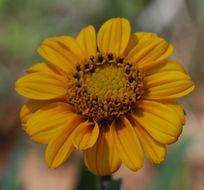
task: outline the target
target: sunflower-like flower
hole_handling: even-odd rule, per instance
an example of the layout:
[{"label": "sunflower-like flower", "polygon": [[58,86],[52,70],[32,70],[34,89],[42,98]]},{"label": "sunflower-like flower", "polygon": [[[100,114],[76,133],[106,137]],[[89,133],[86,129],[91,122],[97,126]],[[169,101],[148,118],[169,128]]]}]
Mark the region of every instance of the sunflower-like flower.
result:
[{"label": "sunflower-like flower", "polygon": [[136,171],[143,166],[144,155],[154,163],[159,163],[164,160],[166,152],[166,145],[176,142],[182,130],[185,120],[182,107],[174,100],[191,92],[194,88],[194,84],[181,65],[176,61],[166,59],[173,51],[173,46],[153,33],[143,32],[132,33],[129,21],[123,18],[114,18],[107,21],[102,25],[97,34],[93,26],[87,26],[80,31],[76,38],[69,36],[54,37],[46,39],[39,49],[39,53],[46,61],[36,64],[28,69],[26,75],[17,80],[16,89],[19,94],[29,99],[22,108],[20,115],[24,129],[33,141],[44,144],[48,144],[46,151],[46,162],[50,168],[55,168],[62,164],[70,155],[74,149],[82,150],[86,166],[93,173],[100,176],[109,175],[118,170],[122,162],[131,170]]}]

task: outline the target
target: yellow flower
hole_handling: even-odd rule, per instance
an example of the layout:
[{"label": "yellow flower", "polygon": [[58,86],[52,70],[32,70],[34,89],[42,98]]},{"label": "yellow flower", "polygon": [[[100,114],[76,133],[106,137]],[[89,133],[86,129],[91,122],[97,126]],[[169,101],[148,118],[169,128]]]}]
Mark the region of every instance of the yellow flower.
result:
[{"label": "yellow flower", "polygon": [[93,26],[89,26],[82,29],[76,38],[69,36],[56,37],[45,39],[38,51],[45,61],[37,64],[28,69],[26,75],[17,80],[16,89],[19,94],[28,98],[20,113],[23,128],[33,141],[44,144],[48,144],[46,152],[46,162],[50,168],[56,168],[66,160],[75,148],[83,151],[85,164],[91,172],[97,175],[108,175],[116,171],[123,162],[131,170],[135,171],[142,167],[144,155],[154,163],[159,163],[165,158],[166,150],[166,145],[176,142],[181,132],[185,120],[182,108],[174,100],[191,92],[194,88],[194,84],[183,68],[178,62],[167,59],[173,50],[173,46],[153,33],[143,32],[131,33],[131,27],[128,20],[121,18],[113,18],[104,23],[99,30],[97,35]]}]

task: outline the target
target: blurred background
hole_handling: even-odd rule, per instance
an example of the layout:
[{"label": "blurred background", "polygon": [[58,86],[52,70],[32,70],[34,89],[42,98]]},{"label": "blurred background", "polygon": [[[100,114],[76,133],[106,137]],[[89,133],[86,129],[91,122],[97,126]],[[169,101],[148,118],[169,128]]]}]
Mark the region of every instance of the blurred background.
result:
[{"label": "blurred background", "polygon": [[145,160],[145,167],[134,173],[122,166],[119,171],[114,174],[115,179],[122,179],[122,190],[204,190],[204,184],[204,93],[204,0],[100,0],[0,0],[0,190],[65,190],[84,189],[95,190],[97,181],[81,163],[81,153],[75,152],[67,162],[59,168],[53,171],[49,170],[45,164],[44,159],[44,146],[33,143],[24,133],[20,126],[19,114],[19,110],[25,100],[17,95],[15,91],[15,80],[20,76],[24,74],[25,69],[41,60],[36,50],[39,46],[44,38],[51,36],[65,35],[66,34],[76,35],[81,28],[89,24],[95,25],[97,29],[106,20],[111,17],[127,17],[131,22],[133,31],[151,31],[157,33],[172,43],[175,47],[175,51],[172,57],[180,61],[196,83],[196,88],[194,92],[183,99],[180,100],[187,114],[187,121],[178,143],[168,147],[168,153],[166,161],[159,165],[154,165]]}]

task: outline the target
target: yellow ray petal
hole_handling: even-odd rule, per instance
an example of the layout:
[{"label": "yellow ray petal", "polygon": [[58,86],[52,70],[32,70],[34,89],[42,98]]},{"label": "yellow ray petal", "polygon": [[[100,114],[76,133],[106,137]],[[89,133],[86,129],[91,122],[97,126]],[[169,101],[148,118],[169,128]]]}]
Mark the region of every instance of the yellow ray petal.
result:
[{"label": "yellow ray petal", "polygon": [[75,39],[69,36],[63,36],[61,37],[57,37],[49,38],[44,41],[41,46],[38,50],[39,54],[47,60],[49,64],[62,71],[66,73],[69,73],[74,67],[77,63],[81,61],[85,58],[84,54]]},{"label": "yellow ray petal", "polygon": [[183,126],[185,123],[185,117],[184,110],[181,105],[178,104],[174,101],[170,101],[172,102],[167,103],[169,102],[166,103],[167,106],[172,108],[175,113],[176,113],[180,120],[180,121],[182,124]]},{"label": "yellow ray petal", "polygon": [[28,120],[33,114],[34,113],[39,109],[44,106],[49,104],[52,103],[56,102],[56,100],[28,100],[23,106],[21,109],[20,113],[21,123],[23,128],[26,129],[27,127],[26,123],[27,123]]},{"label": "yellow ray petal", "polygon": [[144,32],[139,32],[135,34],[138,40],[138,41],[135,47],[129,52],[128,57],[130,60],[132,62],[137,64],[139,69],[145,72],[145,71],[154,67],[161,63],[172,53],[173,49],[173,47],[167,42],[163,39],[152,33]]},{"label": "yellow ray petal", "polygon": [[74,149],[74,147],[72,143],[72,140],[71,135],[74,129],[82,122],[83,122],[82,118],[75,114],[72,114],[71,118],[70,116],[66,119],[69,119],[69,122],[67,126],[58,131],[49,143],[46,150],[46,161],[49,167],[53,169],[58,167],[60,165],[67,159]]},{"label": "yellow ray petal", "polygon": [[99,134],[99,127],[97,123],[94,124],[94,123],[86,121],[86,122],[81,123],[74,131],[72,135],[72,136],[73,143],[77,149],[81,149],[82,150],[92,147],[96,142]]},{"label": "yellow ray petal", "polygon": [[99,50],[102,52],[111,52],[117,54],[123,54],[128,44],[130,37],[131,32],[131,28],[130,24],[128,20],[123,18],[114,18],[105,22],[101,27],[98,33],[97,39],[98,45]]},{"label": "yellow ray petal", "polygon": [[90,171],[96,175],[103,176],[110,175],[114,172],[120,167],[121,161],[117,152],[116,151],[114,141],[110,132],[110,128],[107,126],[100,128],[100,131],[98,139],[94,146],[88,149],[84,150],[84,157],[85,163],[87,167]]},{"label": "yellow ray petal", "polygon": [[28,120],[26,124],[26,131],[31,138],[33,140],[36,142],[43,143],[47,144],[51,139],[56,132],[64,127],[68,126],[72,117],[73,117],[73,108],[69,105],[66,103],[58,102],[56,103],[52,103],[42,107],[31,116]]},{"label": "yellow ray petal", "polygon": [[21,95],[31,99],[44,100],[46,100],[56,98],[61,98],[66,97],[67,90],[67,85],[66,78],[63,77],[59,75],[52,73],[42,72],[36,73],[34,73],[26,75],[22,77],[16,81],[16,91]]},{"label": "yellow ray petal", "polygon": [[143,101],[138,102],[137,107],[136,105],[135,111],[132,115],[135,121],[141,126],[156,140],[160,143],[163,144],[169,144],[175,142],[178,138],[182,131],[183,122],[182,121],[180,115],[178,115],[173,108],[167,104],[161,103],[154,101],[147,101],[143,100]]},{"label": "yellow ray petal", "polygon": [[50,73],[55,72],[49,65],[43,62],[35,64],[26,70],[27,73],[29,74],[37,72],[46,72]]},{"label": "yellow ray petal", "polygon": [[151,69],[150,69],[147,71],[145,73],[146,76],[149,75],[159,72],[168,71],[176,71],[186,73],[182,65],[176,61],[170,60],[166,60],[168,61],[164,61],[166,62],[162,64],[154,67]]},{"label": "yellow ray petal", "polygon": [[152,87],[168,83],[169,82],[174,82],[183,80],[187,80],[187,81],[191,80],[189,76],[182,72],[174,71],[162,71],[160,72],[154,73],[145,77],[144,80],[145,83],[148,89]]},{"label": "yellow ray petal", "polygon": [[97,48],[96,47],[96,33],[95,28],[91,25],[90,25],[86,27],[81,30],[76,39],[81,48],[86,54],[87,58],[88,57],[92,55],[94,56],[96,52]]},{"label": "yellow ray petal", "polygon": [[128,45],[127,46],[124,52],[125,53],[123,54],[127,56],[130,51],[135,47],[138,42],[138,39],[135,34],[131,34]]},{"label": "yellow ray petal", "polygon": [[43,62],[35,64],[26,70],[26,73],[29,74],[35,73],[38,72],[44,72],[57,74],[62,75],[65,77],[67,77],[67,74],[59,69],[55,69],[57,68],[52,66],[52,65],[46,63],[46,62]]},{"label": "yellow ray petal", "polygon": [[159,163],[165,159],[166,153],[166,149],[165,145],[163,145],[154,140],[143,128],[138,125],[139,126],[135,126],[134,128],[141,143],[142,147],[144,151],[144,152],[149,160],[154,163]]},{"label": "yellow ray petal", "polygon": [[144,97],[144,98],[151,99],[160,99],[173,98],[177,98],[186,95],[191,92],[194,88],[194,84],[189,76],[183,72],[177,71],[164,71],[166,70],[149,75],[144,78],[144,82],[146,91],[148,91]]},{"label": "yellow ray petal", "polygon": [[144,156],[142,148],[137,136],[135,132],[133,127],[127,118],[123,117],[121,117],[118,121],[114,121],[111,126],[111,132],[114,138],[115,145],[120,156],[120,157],[126,166],[132,170],[135,171],[142,167],[143,163]]}]

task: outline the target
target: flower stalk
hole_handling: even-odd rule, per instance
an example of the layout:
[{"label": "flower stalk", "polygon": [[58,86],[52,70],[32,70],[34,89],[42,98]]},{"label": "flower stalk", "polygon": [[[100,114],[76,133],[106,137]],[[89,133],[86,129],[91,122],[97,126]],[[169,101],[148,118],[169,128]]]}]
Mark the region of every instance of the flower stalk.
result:
[{"label": "flower stalk", "polygon": [[99,179],[99,190],[109,190],[111,186],[112,178],[112,176],[110,175],[108,176],[101,176]]}]

